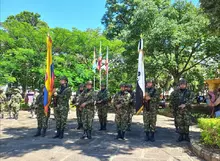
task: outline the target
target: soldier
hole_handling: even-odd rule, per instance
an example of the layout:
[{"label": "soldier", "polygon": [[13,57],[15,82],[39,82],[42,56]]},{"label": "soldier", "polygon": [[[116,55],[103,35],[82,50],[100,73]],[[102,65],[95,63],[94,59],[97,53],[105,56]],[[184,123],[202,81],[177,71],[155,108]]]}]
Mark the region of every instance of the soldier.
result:
[{"label": "soldier", "polygon": [[146,134],[145,141],[149,141],[154,142],[155,140],[154,136],[156,125],[157,111],[158,105],[159,107],[160,93],[157,89],[153,86],[153,84],[152,80],[147,80],[146,83],[145,96],[144,101],[143,118],[144,126],[144,130]]},{"label": "soldier", "polygon": [[78,130],[82,128],[83,128],[82,117],[82,110],[80,108],[79,103],[79,99],[84,89],[84,85],[82,83],[79,87],[78,91],[76,92],[76,96],[74,98],[72,102],[73,102],[73,103],[76,107],[76,112],[78,127],[77,128]]},{"label": "soldier", "polygon": [[126,91],[125,90],[125,85],[123,84],[120,85],[121,91],[116,94],[113,99],[113,105],[115,108],[116,109],[115,120],[117,128],[118,135],[117,135],[116,139],[118,139],[120,138],[124,140],[125,132],[127,128],[128,124],[128,117],[129,105],[131,101],[131,95]]},{"label": "soldier", "polygon": [[129,84],[127,85],[126,86],[126,90],[130,93],[131,97],[131,101],[129,106],[128,117],[128,126],[127,131],[131,131],[130,126],[131,128],[132,119],[135,105],[134,100],[135,102],[135,94],[132,90],[132,86],[133,85]]},{"label": "soldier", "polygon": [[42,89],[41,93],[37,95],[37,96],[34,103],[35,103],[34,106],[36,111],[37,119],[38,128],[37,126],[37,132],[34,136],[36,137],[41,135],[41,131],[43,127],[42,136],[43,137],[45,137],[47,128],[48,126],[48,120],[50,116],[50,108],[48,108],[48,113],[49,114],[45,115],[44,108],[44,95],[43,88],[44,90],[44,85],[42,85],[41,88]]},{"label": "soldier", "polygon": [[105,82],[101,84],[101,89],[98,93],[96,99],[96,105],[98,110],[98,114],[100,125],[100,131],[102,130],[106,130],[107,119],[108,107],[108,103],[110,94],[109,93],[107,89],[106,88]]},{"label": "soldier", "polygon": [[187,88],[187,83],[185,79],[181,79],[179,83],[179,88],[175,90],[171,93],[170,100],[170,104],[172,108],[176,110],[176,121],[177,125],[179,128],[179,137],[177,141],[180,142],[185,140],[186,141],[190,141],[189,134],[189,128],[191,119],[190,114],[191,102],[192,104],[193,98],[193,93],[189,90]]},{"label": "soldier", "polygon": [[82,137],[81,138],[81,139],[85,139],[87,137],[89,139],[93,138],[91,136],[91,134],[93,121],[94,115],[94,110],[95,94],[92,88],[92,81],[88,81],[86,84],[86,88],[81,95],[79,99],[80,109],[81,107],[82,113],[82,119],[84,132]]},{"label": "soldier", "polygon": [[64,136],[64,130],[66,126],[67,119],[69,110],[69,100],[71,96],[72,92],[70,88],[68,86],[68,80],[66,76],[62,76],[60,80],[60,86],[61,84],[59,91],[56,92],[56,89],[54,89],[54,95],[56,98],[56,107],[54,107],[54,113],[56,124],[57,133],[56,134],[53,138],[58,138],[62,139]]},{"label": "soldier", "polygon": [[[9,102],[9,107],[10,105],[13,114],[13,118],[17,120],[18,119],[18,115],[20,108],[20,103],[22,99],[22,97],[20,93],[20,90],[17,88],[16,87],[13,91],[12,96],[11,94],[11,98]],[[10,115],[11,117],[11,114]]]},{"label": "soldier", "polygon": [[[34,91],[33,101],[31,109],[33,109],[33,111],[32,115],[33,113],[32,117],[35,118],[36,116],[35,117],[36,113],[36,101],[38,94],[39,96],[39,91],[40,90],[36,89]],[[44,88],[43,86],[42,88]]]},{"label": "soldier", "polygon": [[0,89],[0,115],[2,116],[0,116],[3,120],[4,116],[4,114],[6,105],[7,101],[6,103],[7,99],[5,94],[4,94],[2,89]]}]

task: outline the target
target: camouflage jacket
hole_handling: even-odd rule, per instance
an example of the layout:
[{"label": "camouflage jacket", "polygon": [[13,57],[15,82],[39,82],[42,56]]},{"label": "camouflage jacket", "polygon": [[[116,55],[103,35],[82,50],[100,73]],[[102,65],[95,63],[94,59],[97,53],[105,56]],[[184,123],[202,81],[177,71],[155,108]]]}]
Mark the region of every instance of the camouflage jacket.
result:
[{"label": "camouflage jacket", "polygon": [[72,92],[70,88],[68,87],[65,88],[65,89],[61,91],[61,88],[57,94],[56,99],[56,103],[58,108],[65,107],[69,108],[69,100],[72,94]]},{"label": "camouflage jacket", "polygon": [[119,92],[114,96],[113,101],[113,105],[116,109],[116,111],[120,111],[127,110],[125,111],[129,110],[130,106],[129,108],[129,105],[131,101],[131,97],[130,93],[126,92],[128,91],[123,92],[121,91]]},{"label": "camouflage jacket", "polygon": [[38,108],[44,108],[44,97],[43,92],[41,93],[37,96],[35,104],[37,107]]},{"label": "camouflage jacket", "polygon": [[194,95],[192,94],[194,93],[187,89],[184,90],[178,89],[176,90],[175,90],[171,93],[170,98],[170,107],[174,110],[178,109],[178,108],[181,104],[185,104],[186,105],[186,109],[190,108],[193,101]]},{"label": "camouflage jacket", "polygon": [[150,96],[152,98],[148,101],[144,100],[144,108],[150,110],[148,109],[155,108],[157,109],[159,105],[160,97],[160,91],[156,89],[153,87],[151,88],[146,88],[145,91],[146,95]]},{"label": "camouflage jacket", "polygon": [[12,93],[11,98],[9,102],[9,105],[12,106],[20,106],[20,103],[22,99],[22,97],[20,93],[15,93],[17,94],[13,94]]},{"label": "camouflage jacket", "polygon": [[[107,105],[110,98],[110,95],[107,89],[103,90],[105,91],[100,90],[97,95],[96,97],[96,104],[97,106],[104,105],[104,104]],[[97,103],[99,101],[101,101],[101,103]]]},{"label": "camouflage jacket", "polygon": [[7,98],[5,94],[3,93],[1,94],[0,95],[0,104],[4,104],[2,105],[6,104]]},{"label": "camouflage jacket", "polygon": [[80,97],[83,92],[83,91],[78,90],[76,93],[75,97],[73,98],[72,103],[77,106],[79,105],[79,101]]},{"label": "camouflage jacket", "polygon": [[84,103],[87,105],[83,108],[87,108],[93,110],[94,110],[95,95],[95,93],[93,89],[89,90],[87,89],[83,91],[79,98],[79,105],[83,104]]}]

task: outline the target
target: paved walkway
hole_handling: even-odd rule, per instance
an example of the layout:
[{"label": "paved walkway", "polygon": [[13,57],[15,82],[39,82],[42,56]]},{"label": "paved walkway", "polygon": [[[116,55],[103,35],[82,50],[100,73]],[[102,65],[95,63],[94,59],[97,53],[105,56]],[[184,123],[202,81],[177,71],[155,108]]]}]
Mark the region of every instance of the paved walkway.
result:
[{"label": "paved walkway", "polygon": [[[156,142],[153,143],[149,142],[144,142],[143,123],[141,114],[133,117],[132,131],[126,133],[127,140],[123,141],[119,141],[114,139],[116,135],[114,120],[114,114],[109,114],[108,117],[109,123],[107,132],[99,132],[97,129],[99,128],[97,116],[95,116],[94,124],[93,139],[91,140],[81,140],[78,138],[82,135],[82,131],[76,130],[75,112],[70,112],[69,117],[68,130],[66,130],[64,139],[52,139],[54,132],[54,120],[51,119],[48,134],[45,138],[40,137],[36,138],[32,137],[36,131],[36,119],[29,118],[30,114],[24,111],[21,111],[19,120],[14,120],[6,119],[0,120],[1,131],[0,134],[0,161],[76,161],[94,161],[99,160],[122,161],[194,161],[201,160],[189,151],[187,143],[176,143],[177,134],[174,131],[173,119],[158,115],[156,138]],[[198,134],[198,129],[194,127],[191,127],[191,134]]]}]

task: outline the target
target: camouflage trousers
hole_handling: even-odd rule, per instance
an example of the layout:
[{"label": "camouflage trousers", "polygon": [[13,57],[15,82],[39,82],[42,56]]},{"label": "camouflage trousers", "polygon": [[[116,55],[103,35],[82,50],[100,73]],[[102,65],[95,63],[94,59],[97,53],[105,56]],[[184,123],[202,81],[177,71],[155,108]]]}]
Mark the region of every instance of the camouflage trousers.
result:
[{"label": "camouflage trousers", "polygon": [[156,125],[157,115],[157,109],[155,108],[150,108],[150,110],[148,111],[144,108],[143,114],[144,130],[146,132],[155,132]]},{"label": "camouflage trousers", "polygon": [[5,109],[6,105],[2,103],[0,105],[0,117],[3,117],[5,112]]},{"label": "camouflage trousers", "polygon": [[177,114],[176,117],[176,122],[178,127],[179,133],[183,134],[185,133],[189,133],[189,128],[191,121],[191,116],[189,111],[187,110],[182,111],[178,110],[176,113]]},{"label": "camouflage trousers", "polygon": [[102,105],[104,106],[97,106],[98,110],[98,115],[100,124],[103,124],[107,122],[107,116],[108,110],[108,106]]},{"label": "camouflage trousers", "polygon": [[11,113],[14,117],[18,117],[18,114],[20,109],[20,105],[16,105],[18,106],[9,106],[9,116],[11,116]]},{"label": "camouflage trousers", "polygon": [[42,107],[41,109],[37,109],[36,112],[37,118],[37,122],[38,128],[41,128],[39,129],[44,128],[48,128],[48,120],[50,116],[50,107],[48,110],[48,115],[46,116],[44,112],[44,108]]},{"label": "camouflage trousers", "polygon": [[120,111],[116,111],[115,120],[117,128],[117,131],[121,131],[125,132],[127,130],[128,124],[128,111],[124,110],[122,112],[122,110]]},{"label": "camouflage trousers", "polygon": [[60,107],[55,107],[54,110],[54,114],[56,123],[56,127],[57,129],[61,129],[61,130],[65,129],[67,122],[68,115],[69,109],[68,107],[62,107],[62,109],[58,108]]},{"label": "camouflage trousers", "polygon": [[[129,129],[132,123],[133,112],[132,109],[130,109],[128,112],[128,127]],[[131,108],[133,107],[129,107]]]},{"label": "camouflage trousers", "polygon": [[78,124],[82,124],[82,110],[80,110],[80,109],[77,105],[76,110],[77,122]]},{"label": "camouflage trousers", "polygon": [[82,115],[83,129],[86,130],[92,130],[92,127],[94,115],[94,108],[92,108],[84,107],[82,111]]}]

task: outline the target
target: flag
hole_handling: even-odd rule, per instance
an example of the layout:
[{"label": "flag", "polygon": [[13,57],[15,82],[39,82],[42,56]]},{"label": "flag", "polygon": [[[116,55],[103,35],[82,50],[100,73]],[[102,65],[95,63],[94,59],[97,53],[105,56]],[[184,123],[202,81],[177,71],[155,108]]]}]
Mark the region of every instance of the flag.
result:
[{"label": "flag", "polygon": [[92,68],[94,73],[96,73],[97,64],[96,61],[96,50],[94,46],[94,52],[93,63],[93,67]]},{"label": "flag", "polygon": [[54,86],[54,77],[55,79],[54,70],[54,66],[52,62],[52,40],[50,36],[48,34],[47,39],[47,48],[46,65],[46,70],[45,79],[44,96],[44,111],[46,116],[48,113],[48,108],[51,101],[51,98]]},{"label": "flag", "polygon": [[99,53],[98,64],[97,68],[100,72],[101,69],[102,63],[102,56],[101,45],[101,41],[100,44],[100,48]]},{"label": "flag", "polygon": [[143,45],[143,39],[141,38],[138,45],[139,56],[138,61],[138,67],[137,78],[136,95],[136,108],[137,114],[140,113],[143,108],[143,100],[145,93],[145,79],[144,66],[144,62]]},{"label": "flag", "polygon": [[105,69],[106,67],[105,72],[107,75],[108,73],[108,48],[107,46],[107,51],[105,63]]}]

